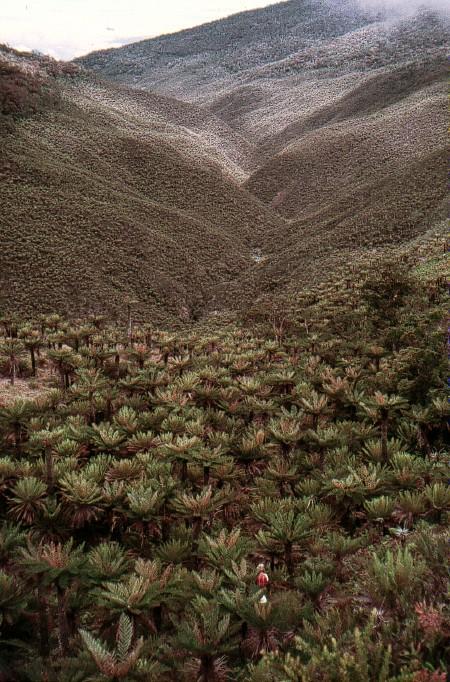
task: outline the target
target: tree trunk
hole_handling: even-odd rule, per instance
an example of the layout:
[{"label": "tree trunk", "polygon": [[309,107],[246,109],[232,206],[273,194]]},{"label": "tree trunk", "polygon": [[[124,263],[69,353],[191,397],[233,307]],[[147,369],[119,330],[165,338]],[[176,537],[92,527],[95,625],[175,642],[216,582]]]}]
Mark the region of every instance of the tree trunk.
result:
[{"label": "tree trunk", "polygon": [[50,495],[53,493],[54,485],[54,468],[53,455],[51,451],[50,447],[47,447],[45,451],[46,478],[47,488],[47,494]]},{"label": "tree trunk", "polygon": [[157,629],[153,620],[154,619],[144,613],[140,613],[140,614],[136,616],[136,620],[137,620],[153,635],[157,635],[158,633]]},{"label": "tree trunk", "polygon": [[35,352],[33,347],[30,347],[30,352],[32,371],[32,375],[35,376],[36,376],[36,363]]},{"label": "tree trunk", "polygon": [[210,466],[208,465],[209,466],[204,466],[203,471],[204,475],[203,477],[204,481],[204,485],[207,486],[209,482],[210,474]]},{"label": "tree trunk", "polygon": [[10,375],[10,384],[13,385],[15,384],[16,368],[16,363],[13,359],[11,366]]},{"label": "tree trunk", "polygon": [[193,538],[196,542],[202,530],[203,524],[203,519],[200,517],[196,518],[195,518],[193,526]]},{"label": "tree trunk", "polygon": [[215,682],[216,678],[214,667],[214,662],[211,656],[207,655],[201,656],[201,661],[198,679],[198,682]]},{"label": "tree trunk", "polygon": [[57,594],[58,625],[59,631],[59,642],[62,656],[66,657],[69,650],[69,627],[67,617],[65,592],[58,584],[56,588]]},{"label": "tree trunk", "polygon": [[425,427],[418,426],[418,440],[419,446],[424,454],[429,455],[431,454],[431,448],[427,433]]},{"label": "tree trunk", "polygon": [[389,458],[388,453],[388,447],[387,443],[388,439],[388,418],[383,418],[381,422],[380,428],[381,432],[381,448],[382,462],[387,463]]},{"label": "tree trunk", "polygon": [[16,423],[15,425],[14,423],[14,441],[16,453],[19,453],[21,450],[21,442],[22,428],[20,423]]},{"label": "tree trunk", "polygon": [[40,656],[45,659],[49,656],[50,652],[49,639],[49,629],[47,605],[44,588],[41,583],[38,583],[37,590],[38,613],[39,617],[39,632],[40,652]]},{"label": "tree trunk", "polygon": [[294,567],[292,549],[292,542],[287,542],[285,545],[285,561],[289,576],[292,577],[294,572]]}]

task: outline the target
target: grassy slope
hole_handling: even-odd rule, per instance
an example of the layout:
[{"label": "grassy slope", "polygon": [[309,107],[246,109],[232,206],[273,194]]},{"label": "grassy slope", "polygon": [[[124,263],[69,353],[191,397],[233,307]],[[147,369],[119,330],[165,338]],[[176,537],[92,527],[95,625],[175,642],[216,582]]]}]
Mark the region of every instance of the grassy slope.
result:
[{"label": "grassy slope", "polygon": [[[243,185],[287,221],[279,232],[267,230],[261,243],[264,260],[233,281],[219,283],[212,292],[232,305],[238,295],[250,301],[258,291],[305,283],[325,276],[352,254],[408,243],[423,234],[443,215],[445,140],[444,135],[444,56],[448,27],[441,15],[425,10],[395,21],[356,12],[350,2],[335,7],[332,21],[325,32],[323,20],[328,10],[324,2],[314,2],[306,6],[290,2],[265,9],[187,31],[115,50],[88,55],[81,62],[113,78],[199,101],[252,145],[259,167]],[[217,32],[225,66],[220,73],[216,57],[208,53],[208,46]],[[270,53],[264,36],[258,31],[264,16],[271,28]],[[163,71],[170,52],[170,81]],[[213,295],[210,306],[218,305]]]},{"label": "grassy slope", "polygon": [[[63,111],[20,125],[4,145],[7,182],[3,186],[5,248],[2,254],[3,292],[10,305],[30,310],[37,302],[45,309],[103,309],[119,315],[127,295],[140,299],[142,312],[164,321],[178,319],[186,310],[218,309],[253,300],[258,293],[324,279],[349,258],[419,239],[442,215],[445,141],[443,137],[444,107],[442,46],[447,32],[444,22],[430,11],[399,22],[375,22],[367,15],[351,15],[349,1],[336,10],[334,24],[323,1],[313,0],[308,7],[290,2],[163,38],[87,56],[82,62],[113,78],[168,93],[161,95],[97,82],[90,78],[66,86]],[[203,102],[201,107],[171,98],[171,92]],[[263,262],[252,262],[255,247],[261,248]],[[270,21],[270,40],[260,31]],[[219,67],[227,70],[227,77],[217,80]],[[212,54],[208,48],[214,43],[219,52]],[[134,69],[143,71],[136,81]]]},{"label": "grassy slope", "polygon": [[[445,115],[442,83],[438,82],[419,90],[400,101],[368,115],[361,114],[351,120],[329,124],[306,133],[290,144],[251,177],[246,186],[261,199],[273,205],[285,218],[294,219],[322,211],[327,206],[342,200],[345,195],[368,185],[375,185],[393,174],[400,178],[416,162],[444,149],[446,143],[443,131]],[[421,200],[427,202],[431,192],[442,196],[442,188],[433,183],[434,178],[425,176]]]},{"label": "grassy slope", "polygon": [[[193,310],[208,296],[209,288],[221,280],[235,277],[250,262],[250,245],[259,239],[258,233],[278,228],[282,221],[233,181],[236,160],[229,160],[226,142],[223,150],[214,146],[218,134],[199,119],[187,129],[187,105],[172,107],[162,98],[148,102],[148,97],[98,85],[90,81],[64,86],[64,102],[61,110],[18,123],[12,132],[2,137],[1,230],[2,247],[0,262],[2,296],[8,307],[26,311],[55,309],[68,312],[105,309],[114,314],[123,313],[126,295],[139,299],[139,309],[159,319],[175,319],[184,309]],[[184,109],[184,126],[179,121],[180,109]]]}]

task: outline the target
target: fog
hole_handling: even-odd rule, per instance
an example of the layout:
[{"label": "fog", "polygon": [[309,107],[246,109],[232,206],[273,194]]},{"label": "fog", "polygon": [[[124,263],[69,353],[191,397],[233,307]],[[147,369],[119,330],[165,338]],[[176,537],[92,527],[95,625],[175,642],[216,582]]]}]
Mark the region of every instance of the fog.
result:
[{"label": "fog", "polygon": [[444,13],[450,16],[450,4],[448,0],[357,0],[359,5],[365,8],[375,10],[385,10],[387,13],[395,15],[402,15],[415,13],[420,8],[426,8],[436,10]]}]

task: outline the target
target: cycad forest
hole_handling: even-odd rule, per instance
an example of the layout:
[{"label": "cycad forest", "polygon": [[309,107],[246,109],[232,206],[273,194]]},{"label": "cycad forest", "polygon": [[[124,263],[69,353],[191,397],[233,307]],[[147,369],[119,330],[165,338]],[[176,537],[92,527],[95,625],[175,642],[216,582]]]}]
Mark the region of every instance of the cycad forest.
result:
[{"label": "cycad forest", "polygon": [[[100,314],[73,321],[52,313],[30,321],[5,313],[1,319],[0,369],[3,391],[0,404],[1,480],[0,580],[1,680],[30,682],[159,681],[444,682],[450,630],[447,573],[449,494],[448,485],[446,369],[444,318],[446,292],[441,277],[415,277],[400,260],[381,263],[335,284],[314,287],[279,302],[259,302],[237,321],[215,318],[191,328],[163,331],[147,321],[113,324]],[[269,581],[262,589],[257,583],[257,566],[263,562]],[[30,387],[29,393],[13,392],[19,384]]]}]

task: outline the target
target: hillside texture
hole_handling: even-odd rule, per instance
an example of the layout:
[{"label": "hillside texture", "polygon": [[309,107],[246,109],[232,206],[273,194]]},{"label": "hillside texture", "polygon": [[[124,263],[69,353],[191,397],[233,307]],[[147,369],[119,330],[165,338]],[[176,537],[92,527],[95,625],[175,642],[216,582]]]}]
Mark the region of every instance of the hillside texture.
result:
[{"label": "hillside texture", "polygon": [[[236,175],[242,174],[246,164],[246,144],[238,145],[233,131],[222,144],[220,135],[226,125],[194,106],[140,93],[110,88],[76,75],[56,82],[60,95],[59,106],[16,121],[12,129],[5,129],[1,142],[1,235],[0,274],[3,305],[19,309],[99,311],[105,309],[114,314],[124,313],[127,298],[136,299],[141,311],[165,318],[189,318],[207,295],[210,287],[225,279],[234,279],[251,261],[251,244],[269,229],[277,230],[283,221],[237,184]],[[29,69],[47,74],[42,64],[26,64]]]},{"label": "hillside texture", "polygon": [[246,292],[250,300],[258,292],[303,284],[322,278],[351,252],[365,258],[371,250],[405,245],[438,224],[444,215],[446,141],[445,52],[448,36],[448,17],[425,8],[411,15],[362,11],[355,2],[330,3],[320,0],[305,3],[293,1],[242,14],[190,30],[113,50],[93,53],[78,62],[111,79],[183,98],[201,105],[203,110],[212,112],[252,146],[255,169],[243,183],[247,190],[285,220],[281,233],[268,229],[261,244],[264,258],[235,281],[215,288],[219,299],[226,294],[229,305]]},{"label": "hillside texture", "polygon": [[139,313],[169,323],[199,319],[203,314],[244,306],[263,293],[295,289],[328,278],[349,257],[369,259],[371,251],[405,247],[433,229],[440,235],[445,191],[445,48],[448,37],[447,18],[426,8],[408,16],[363,11],[354,1],[292,0],[182,32],[90,55],[66,66],[3,50],[3,61],[18,68],[42,90],[41,106],[23,104],[2,136],[1,234],[4,245],[0,257],[3,306],[27,310],[100,311],[122,317],[131,298]]}]

